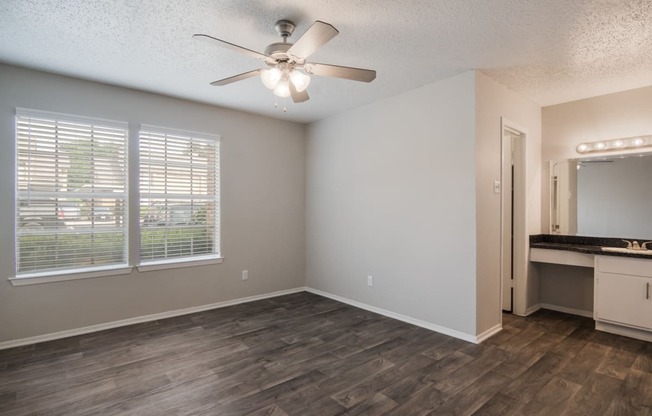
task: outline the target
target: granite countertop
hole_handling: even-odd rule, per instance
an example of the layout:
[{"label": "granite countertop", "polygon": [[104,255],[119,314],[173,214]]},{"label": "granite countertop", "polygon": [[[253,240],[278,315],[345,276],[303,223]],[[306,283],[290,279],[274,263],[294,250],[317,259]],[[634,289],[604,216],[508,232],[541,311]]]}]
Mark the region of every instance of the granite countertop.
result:
[{"label": "granite countertop", "polygon": [[[546,234],[530,235],[530,248],[536,248],[569,251],[597,255],[602,255],[620,257],[643,258],[652,260],[652,255],[647,254],[627,253],[602,251],[601,247],[620,247],[625,248],[627,244],[621,238],[608,238]],[[624,240],[644,242],[649,240],[637,238],[624,238]]]}]

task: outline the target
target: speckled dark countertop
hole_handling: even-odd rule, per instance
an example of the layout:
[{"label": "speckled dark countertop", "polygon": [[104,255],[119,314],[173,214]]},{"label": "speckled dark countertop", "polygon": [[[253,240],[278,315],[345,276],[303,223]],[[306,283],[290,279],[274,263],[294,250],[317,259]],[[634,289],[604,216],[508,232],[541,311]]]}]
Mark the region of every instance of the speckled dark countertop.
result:
[{"label": "speckled dark countertop", "polygon": [[[620,238],[609,238],[547,234],[546,234],[530,235],[530,248],[537,248],[577,252],[589,254],[622,257],[644,258],[652,260],[652,255],[646,254],[611,252],[603,251],[600,247],[620,247],[624,248],[628,245]],[[624,240],[633,241],[644,242],[649,240],[638,238],[624,238]]]}]

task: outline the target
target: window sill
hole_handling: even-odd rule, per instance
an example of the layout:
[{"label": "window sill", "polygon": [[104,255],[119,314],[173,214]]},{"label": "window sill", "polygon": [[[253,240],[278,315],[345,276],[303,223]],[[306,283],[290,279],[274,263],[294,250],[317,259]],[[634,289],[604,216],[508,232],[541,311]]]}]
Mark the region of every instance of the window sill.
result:
[{"label": "window sill", "polygon": [[[121,265],[116,267],[107,267],[75,271],[44,272],[27,274],[17,277],[9,277],[8,279],[13,286],[20,286],[85,279],[117,275],[122,275],[131,273],[134,267]],[[209,265],[222,263],[224,259],[221,257],[206,256],[192,259],[187,258],[176,260],[169,260],[147,263],[136,266],[137,270],[141,272]]]},{"label": "window sill", "polygon": [[56,282],[93,278],[116,275],[122,275],[131,273],[134,267],[121,265],[117,267],[107,267],[92,269],[85,271],[65,271],[41,273],[36,273],[28,274],[17,277],[11,277],[8,279],[13,286],[20,286]]},{"label": "window sill", "polygon": [[151,262],[146,263],[136,266],[139,272],[143,272],[168,269],[172,269],[206,265],[219,264],[223,262],[223,257],[206,256],[204,257],[186,258],[175,260],[167,260]]}]

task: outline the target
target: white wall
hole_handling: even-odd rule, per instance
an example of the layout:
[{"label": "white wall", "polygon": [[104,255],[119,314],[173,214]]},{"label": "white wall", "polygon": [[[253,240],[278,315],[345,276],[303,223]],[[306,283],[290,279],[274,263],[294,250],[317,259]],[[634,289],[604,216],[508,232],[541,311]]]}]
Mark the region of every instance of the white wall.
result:
[{"label": "white wall", "polygon": [[[303,286],[305,271],[304,213],[305,197],[305,126],[220,108],[152,94],[7,66],[0,65],[0,251],[0,342],[18,339],[134,317],[185,308]],[[124,275],[17,287],[12,286],[6,279],[14,274],[14,107],[21,107],[127,121],[133,129],[142,123],[221,134],[222,251],[225,261],[218,265]],[[240,271],[249,269],[249,281],[241,282]]]},{"label": "white wall", "polygon": [[[525,181],[526,195],[526,210],[525,227],[528,235],[540,233],[540,192],[541,174],[540,163],[541,141],[541,107],[477,71],[476,84],[477,137],[475,154],[476,160],[477,251],[477,281],[478,303],[477,313],[478,333],[484,332],[500,322],[500,297],[501,279],[500,275],[501,211],[500,195],[493,193],[493,180],[501,180],[501,118],[505,118],[526,131],[525,153],[526,175]],[[528,262],[526,258],[520,265],[516,265],[515,270],[521,269],[520,281],[522,292],[520,296],[515,294],[514,311],[523,315],[527,309],[538,303],[538,280],[536,271],[528,267]],[[523,252],[528,253],[527,247],[523,247]],[[529,242],[525,240],[524,245],[529,246]]]},{"label": "white wall", "polygon": [[[467,73],[325,119],[310,126],[307,150],[307,286],[470,335],[476,335],[476,233],[475,73]],[[374,275],[374,287],[366,287],[367,275]]]},{"label": "white wall", "polygon": [[[542,228],[546,233],[549,228],[549,204],[548,161],[579,157],[574,148],[581,142],[652,134],[652,86],[546,107],[542,109],[542,211]],[[540,286],[542,303],[567,307],[572,309],[585,310],[589,306],[586,301],[588,297],[592,298],[593,288],[593,281],[585,277],[586,272],[575,268],[556,268],[554,273],[549,273],[545,267],[537,266],[541,274]]]}]

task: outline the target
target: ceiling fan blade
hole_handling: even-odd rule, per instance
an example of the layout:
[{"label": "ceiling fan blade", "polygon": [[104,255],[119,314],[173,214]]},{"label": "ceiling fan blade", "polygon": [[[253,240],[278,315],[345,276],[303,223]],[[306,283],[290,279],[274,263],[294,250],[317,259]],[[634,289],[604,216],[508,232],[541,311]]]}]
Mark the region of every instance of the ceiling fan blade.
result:
[{"label": "ceiling fan blade", "polygon": [[289,86],[291,95],[293,102],[298,103],[304,102],[308,100],[310,98],[306,90],[304,90],[301,92],[298,91],[292,82],[289,82]]},{"label": "ceiling fan blade", "polygon": [[311,55],[320,47],[329,41],[340,32],[331,25],[321,21],[315,21],[301,37],[290,48],[287,52],[296,57],[305,59]]},{"label": "ceiling fan blade", "polygon": [[222,86],[252,77],[253,77],[261,73],[264,70],[262,69],[258,69],[243,73],[233,76],[215,81],[210,83],[211,85],[216,86]]},{"label": "ceiling fan blade", "polygon": [[315,63],[306,63],[303,68],[306,73],[321,76],[342,78],[356,81],[369,82],[373,81],[376,77],[376,71],[373,70],[325,64]]},{"label": "ceiling fan blade", "polygon": [[225,48],[229,49],[233,51],[238,52],[257,59],[264,59],[268,58],[268,56],[258,52],[245,48],[223,40],[204,34],[194,34],[192,38],[198,38],[211,39],[215,41],[219,42],[219,45]]}]

